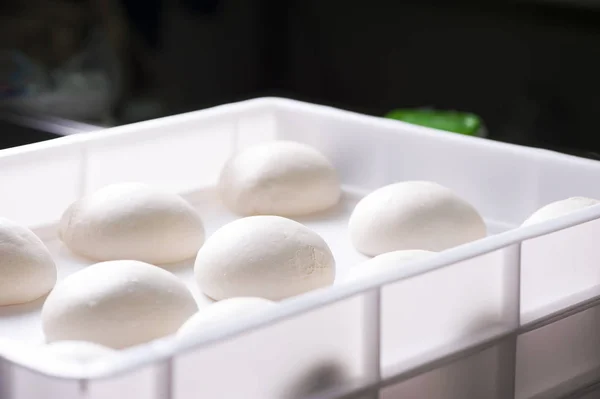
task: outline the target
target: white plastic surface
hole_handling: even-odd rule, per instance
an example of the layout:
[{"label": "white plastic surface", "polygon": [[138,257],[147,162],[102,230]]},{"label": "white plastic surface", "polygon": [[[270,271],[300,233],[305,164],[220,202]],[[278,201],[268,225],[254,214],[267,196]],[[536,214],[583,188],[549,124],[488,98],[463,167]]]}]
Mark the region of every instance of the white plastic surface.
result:
[{"label": "white plastic surface", "polygon": [[600,379],[600,305],[526,333],[518,337],[517,345],[516,382],[516,399],[525,399],[545,394],[543,397],[559,397],[575,389],[583,387]]},{"label": "white plastic surface", "polygon": [[57,215],[62,213],[64,209],[81,195],[81,184],[84,178],[81,166],[83,159],[81,148],[74,143],[47,149],[42,153],[25,149],[22,154],[18,152],[19,148],[4,150],[4,156],[0,156],[0,180],[2,189],[0,197],[0,211],[3,216],[21,224],[37,226],[48,224],[56,221]]},{"label": "white plastic surface", "polygon": [[444,365],[382,389],[380,399],[483,399],[503,399],[509,397],[510,393],[512,375],[508,375],[503,371],[507,364],[505,343],[500,343]]},{"label": "white plastic surface", "polygon": [[382,290],[382,354],[381,363],[384,377],[396,375],[410,367],[419,366],[429,360],[441,357],[477,343],[482,342],[500,334],[509,332],[517,327],[517,308],[511,298],[517,290],[517,281],[513,277],[518,269],[517,259],[510,254],[511,248],[507,248],[457,263],[451,267],[442,269],[387,285]]},{"label": "white plastic surface", "polygon": [[113,397],[130,399],[163,399],[167,398],[170,390],[170,377],[167,373],[168,371],[168,365],[163,361],[139,369],[122,375],[102,379],[86,381],[83,390],[83,395],[85,399],[105,399]]},{"label": "white plastic surface", "polygon": [[[432,130],[398,122],[283,99],[259,99],[0,152],[0,214],[31,226],[45,241],[58,262],[59,279],[91,263],[73,255],[56,239],[54,225],[67,205],[80,196],[112,182],[139,180],[179,191],[197,207],[206,222],[208,235],[235,217],[221,206],[212,188],[227,157],[234,151],[256,143],[279,138],[308,143],[328,155],[338,170],[347,193],[339,207],[323,214],[297,219],[320,233],[332,248],[339,270],[335,286],[284,301],[272,312],[240,324],[235,322],[199,335],[195,342],[170,339],[125,351],[120,356],[84,368],[36,362],[34,349],[27,357],[9,356],[4,350],[12,345],[8,338],[30,343],[42,342],[38,316],[43,299],[31,304],[0,308],[0,354],[9,359],[1,361],[2,394],[11,399],[27,399],[38,382],[48,398],[87,399],[123,394],[148,399],[169,395],[177,399],[197,397],[299,398],[316,392],[306,387],[341,391],[394,384],[394,378],[416,372],[426,377],[411,376],[415,388],[420,381],[459,379],[451,391],[457,397],[485,392],[481,381],[497,386],[502,380],[522,398],[590,383],[598,364],[591,336],[596,320],[578,307],[599,299],[598,250],[595,245],[600,207],[592,207],[539,225],[517,228],[528,215],[549,202],[573,196],[600,197],[600,163],[564,155]],[[345,229],[348,217],[359,196],[383,185],[406,179],[432,180],[449,187],[474,205],[485,217],[490,237],[352,284],[340,284],[345,271],[367,258],[352,249]],[[190,260],[168,267],[190,285],[201,306],[211,302],[194,287]],[[463,351],[491,342],[493,348],[460,364]],[[555,351],[562,360],[572,353],[575,368],[553,366]],[[436,371],[440,358],[456,356],[458,363],[445,371]],[[481,380],[471,387],[465,376],[475,369],[481,370]],[[312,381],[315,371],[323,370],[331,379]],[[437,397],[448,385],[444,382],[427,395]],[[545,321],[549,323],[538,329],[530,326]]]},{"label": "white plastic surface", "polygon": [[232,140],[234,129],[233,123],[198,126],[191,124],[180,127],[177,131],[177,140],[167,133],[164,126],[133,133],[124,140],[121,135],[110,136],[100,142],[93,150],[87,153],[87,170],[86,191],[92,191],[111,183],[127,181],[140,181],[180,191],[189,191],[216,182],[222,166],[232,151],[233,145]]},{"label": "white plastic surface", "polygon": [[594,297],[600,295],[600,246],[597,241],[600,234],[600,220],[596,220],[526,241],[522,245],[522,288],[521,295],[522,323],[526,324],[540,318]]},{"label": "white plastic surface", "polygon": [[[290,319],[276,325],[263,328],[210,347],[193,351],[177,358],[174,363],[174,399],[193,399],[199,397],[215,398],[214,397],[255,399],[302,398],[335,388],[341,385],[369,379],[370,374],[368,356],[367,338],[365,334],[365,312],[370,310],[363,297],[355,297]],[[238,361],[234,361],[224,353],[239,355]],[[230,383],[230,376],[236,376],[235,383]]]},{"label": "white plastic surface", "polygon": [[3,361],[0,364],[0,397],[4,399],[19,399],[42,398],[79,399],[83,398],[79,380],[63,380],[43,375],[31,370]]}]

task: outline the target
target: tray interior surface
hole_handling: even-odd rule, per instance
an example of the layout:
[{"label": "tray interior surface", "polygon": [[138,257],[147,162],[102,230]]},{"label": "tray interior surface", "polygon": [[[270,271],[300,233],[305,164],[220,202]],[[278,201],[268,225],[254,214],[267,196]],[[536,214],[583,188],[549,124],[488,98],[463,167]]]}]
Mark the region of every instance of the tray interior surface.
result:
[{"label": "tray interior surface", "polygon": [[[363,195],[363,191],[350,187],[346,187],[341,202],[334,208],[320,214],[295,218],[299,222],[304,224],[321,235],[329,245],[336,260],[336,277],[335,284],[342,284],[347,270],[370,258],[354,250],[347,233],[347,223],[354,206]],[[41,328],[40,313],[45,297],[28,304],[0,307],[0,339],[13,339],[35,343],[43,343],[44,339]],[[219,200],[217,191],[211,186],[186,195],[186,199],[194,205],[203,219],[208,238],[217,229],[239,217],[225,208]],[[53,233],[56,228],[47,228],[40,234],[51,252],[58,268],[59,281],[71,274],[86,267],[94,262],[73,254]],[[194,258],[175,264],[161,266],[172,272],[184,281],[193,294],[200,308],[208,305],[213,301],[200,292],[194,280],[193,268]],[[490,222],[487,229],[491,234],[501,232],[506,225]]]}]

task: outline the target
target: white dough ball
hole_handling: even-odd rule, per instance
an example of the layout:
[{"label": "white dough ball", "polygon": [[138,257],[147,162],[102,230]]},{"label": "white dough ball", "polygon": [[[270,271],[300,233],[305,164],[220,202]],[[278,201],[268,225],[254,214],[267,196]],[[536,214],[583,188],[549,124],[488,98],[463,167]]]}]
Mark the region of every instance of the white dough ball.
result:
[{"label": "white dough ball", "polygon": [[222,199],[227,207],[238,214],[247,215],[269,215],[292,216],[310,214],[328,209],[339,202],[341,190],[336,171],[330,161],[314,148],[300,143],[285,141],[275,141],[249,147],[235,155],[227,162],[222,171],[219,184]]},{"label": "white dough ball", "polygon": [[109,260],[132,259],[157,264],[177,262],[193,257],[204,242],[204,229],[202,221],[194,208],[179,195],[140,183],[121,183],[107,186],[77,201],[69,207],[62,217],[60,228],[60,238],[75,253],[94,260],[103,261]]},{"label": "white dough ball", "polygon": [[376,274],[380,274],[388,270],[392,270],[399,267],[411,261],[428,257],[436,253],[431,251],[421,250],[401,250],[382,254],[368,260],[353,268],[348,272],[344,281],[348,282],[360,280]]},{"label": "white dough ball", "polygon": [[42,241],[29,229],[4,218],[0,218],[0,306],[26,303],[42,297],[50,291],[56,283],[57,273],[56,267],[50,253]]},{"label": "white dough ball", "polygon": [[544,206],[532,214],[528,219],[524,221],[522,225],[526,226],[542,222],[551,219],[557,218],[578,210],[598,204],[600,201],[595,199],[583,197],[574,197],[554,202]]},{"label": "white dough ball", "polygon": [[373,256],[388,252],[399,250],[419,249],[433,251],[440,251],[485,237],[486,229],[485,223],[474,207],[456,195],[449,189],[436,183],[424,181],[408,181],[385,186],[374,191],[362,199],[356,206],[349,220],[349,231],[352,243],[357,250],[367,255]]},{"label": "white dough ball", "polygon": [[189,290],[175,275],[161,268],[141,262],[124,260],[98,263],[88,267],[68,277],[51,292],[42,308],[42,326],[48,342],[71,340],[87,341],[117,349],[144,343],[176,332],[181,325],[197,311],[197,306]]},{"label": "white dough ball", "polygon": [[110,348],[90,342],[82,341],[57,341],[44,346],[46,354],[54,356],[63,360],[73,361],[79,363],[87,363],[109,355],[114,355],[116,351]]},{"label": "white dough ball", "polygon": [[332,284],[335,277],[335,262],[329,247],[319,235],[298,222],[278,216],[254,216],[240,219],[223,226],[212,235],[198,253],[195,264],[195,274],[198,285],[203,293],[216,300],[242,296],[260,297],[273,300],[279,300]]},{"label": "white dough ball", "polygon": [[256,314],[276,306],[275,302],[263,298],[253,297],[236,297],[217,302],[205,308],[200,309],[197,313],[187,320],[179,330],[177,334],[181,336],[187,336],[195,334],[227,320],[245,318],[250,317]]}]

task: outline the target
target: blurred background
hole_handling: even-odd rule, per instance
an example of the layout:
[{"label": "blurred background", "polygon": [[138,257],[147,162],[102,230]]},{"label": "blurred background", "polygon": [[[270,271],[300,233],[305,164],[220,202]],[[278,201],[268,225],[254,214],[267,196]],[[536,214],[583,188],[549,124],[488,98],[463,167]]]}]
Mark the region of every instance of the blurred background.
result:
[{"label": "blurred background", "polygon": [[86,130],[134,122],[260,96],[275,95],[326,104],[382,117],[394,108],[427,109],[469,112],[481,119],[489,138],[552,149],[599,159],[600,143],[596,122],[600,114],[600,0],[538,0],[441,1],[250,0],[6,0],[0,6],[0,102],[2,106],[0,147],[7,147]]}]

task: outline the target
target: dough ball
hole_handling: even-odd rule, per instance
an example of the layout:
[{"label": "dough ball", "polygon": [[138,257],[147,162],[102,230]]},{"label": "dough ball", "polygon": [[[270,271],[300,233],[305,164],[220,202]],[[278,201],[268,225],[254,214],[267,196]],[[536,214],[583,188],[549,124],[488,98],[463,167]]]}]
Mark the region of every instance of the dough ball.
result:
[{"label": "dough ball", "polygon": [[63,215],[60,226],[60,238],[75,253],[94,260],[103,261],[110,260],[131,259],[157,264],[177,262],[193,257],[204,242],[204,230],[202,221],[193,207],[177,194],[165,191],[140,183],[122,183],[107,186],[83,198],[71,205]]},{"label": "dough ball", "polygon": [[237,220],[222,227],[212,235],[198,253],[195,264],[195,274],[197,282],[202,292],[212,298],[218,300],[242,296],[260,297],[273,300],[279,300],[332,284],[335,277],[335,262],[329,247],[320,236],[300,223],[279,216],[254,216]]},{"label": "dough ball", "polygon": [[222,199],[228,208],[241,215],[269,215],[292,216],[309,214],[325,210],[338,203],[341,195],[340,184],[334,167],[326,157],[313,148],[300,143],[285,141],[274,141],[250,147],[240,152],[228,161],[221,173],[219,185]]},{"label": "dough ball", "polygon": [[352,243],[358,251],[371,256],[398,250],[419,249],[433,251],[440,251],[485,237],[486,233],[485,223],[475,208],[448,189],[436,183],[423,181],[408,181],[385,186],[374,191],[362,199],[356,206],[349,220],[349,231]]},{"label": "dough ball", "polygon": [[41,240],[29,229],[4,218],[0,218],[0,306],[19,304],[32,301],[41,297],[48,293],[55,286],[57,275],[57,270],[50,253]]},{"label": "dough ball", "polygon": [[578,210],[598,204],[600,201],[591,198],[581,197],[573,197],[567,199],[554,202],[547,205],[541,208],[531,215],[528,219],[524,221],[522,225],[526,226],[542,222],[551,219],[557,218]]},{"label": "dough ball", "polygon": [[90,342],[82,341],[59,341],[45,345],[45,350],[46,354],[54,356],[63,360],[72,361],[79,363],[87,363],[109,355],[113,355],[117,352],[110,348]]},{"label": "dough ball", "polygon": [[215,325],[230,319],[238,319],[252,316],[256,314],[276,306],[275,302],[266,299],[254,297],[236,297],[217,302],[205,308],[200,309],[197,313],[187,320],[179,330],[177,335],[184,336],[194,335]]},{"label": "dough ball", "polygon": [[190,292],[180,280],[168,271],[143,262],[122,260],[98,263],[88,267],[68,277],[51,292],[42,308],[42,326],[48,342],[68,340],[87,341],[117,349],[144,343],[176,332],[181,325],[197,311],[197,306]]},{"label": "dough ball", "polygon": [[425,258],[435,254],[435,252],[422,250],[401,250],[382,254],[370,259],[351,269],[344,280],[345,282],[361,280],[370,276],[383,273],[387,270],[395,269],[400,267],[404,264],[414,260]]}]

